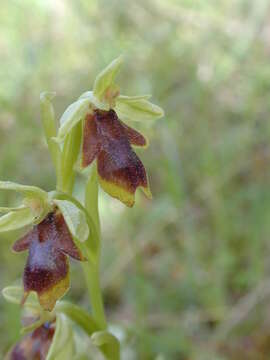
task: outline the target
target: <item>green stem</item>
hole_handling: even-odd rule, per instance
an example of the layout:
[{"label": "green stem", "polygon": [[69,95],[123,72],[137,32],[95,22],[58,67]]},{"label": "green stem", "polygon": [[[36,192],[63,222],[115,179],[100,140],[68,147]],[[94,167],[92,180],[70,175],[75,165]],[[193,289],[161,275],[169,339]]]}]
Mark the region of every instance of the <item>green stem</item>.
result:
[{"label": "green stem", "polygon": [[[98,182],[96,166],[93,166],[92,173],[86,185],[85,198],[85,207],[90,219],[94,223],[90,223],[91,237],[91,243],[94,247],[95,260],[93,257],[93,249],[88,248],[91,251],[84,253],[88,261],[82,263],[82,266],[86,282],[91,303],[93,317],[100,330],[105,330],[107,326],[100,283],[99,277],[100,269],[100,245],[101,241],[100,236],[100,227],[98,203]],[[72,197],[72,187],[66,187],[66,195],[71,196],[72,200],[76,202],[79,208],[82,206],[79,202]],[[61,198],[61,193],[59,193],[58,198]]]},{"label": "green stem", "polygon": [[[92,307],[93,316],[100,330],[104,330],[107,326],[106,321],[100,284],[99,278],[100,238],[100,227],[98,205],[98,183],[96,167],[95,165],[86,187],[85,196],[85,209],[89,214],[94,223],[90,228],[91,234],[91,244],[95,244],[96,248],[95,255],[94,257],[90,255],[92,249],[89,248],[85,255],[88,261],[82,264],[83,269],[88,289]],[[77,159],[80,149],[82,133],[82,124],[78,123],[67,136],[64,143],[61,153],[58,148],[57,158],[57,162],[55,162],[57,177],[57,190],[72,196],[75,178],[74,165]],[[47,112],[43,118],[48,119],[48,118],[53,119],[51,107]],[[54,128],[48,132],[50,136],[56,132]],[[50,118],[48,115],[50,109]],[[50,121],[50,126],[53,121]]]},{"label": "green stem", "polygon": [[100,236],[100,223],[99,219],[98,198],[98,181],[97,174],[96,165],[93,165],[92,173],[90,177],[86,186],[85,197],[85,207],[95,224],[97,230],[95,234],[96,239],[93,239],[94,242],[98,244],[97,258],[95,262],[88,261],[88,262],[83,264],[84,273],[88,287],[89,294],[91,301],[92,306],[93,316],[99,326],[103,330],[107,328],[106,320],[103,301],[100,284],[99,278],[100,276],[99,271],[100,273],[100,245],[101,241]]},{"label": "green stem", "polygon": [[91,302],[93,317],[98,325],[100,330],[106,330],[107,326],[104,309],[102,295],[100,286],[99,275],[99,264],[94,264],[89,261],[82,264],[84,272],[85,278],[87,283],[89,295]]}]

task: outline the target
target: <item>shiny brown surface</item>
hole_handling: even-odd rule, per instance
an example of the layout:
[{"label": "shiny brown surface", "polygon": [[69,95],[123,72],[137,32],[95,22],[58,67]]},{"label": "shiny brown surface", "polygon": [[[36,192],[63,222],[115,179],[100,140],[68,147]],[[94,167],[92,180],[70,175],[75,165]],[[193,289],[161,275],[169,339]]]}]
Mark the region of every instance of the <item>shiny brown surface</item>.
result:
[{"label": "shiny brown surface", "polygon": [[147,141],[141,134],[124,124],[119,120],[114,110],[107,111],[95,110],[94,115],[87,115],[85,120],[83,140],[83,158],[82,163],[84,167],[88,166],[97,157],[98,174],[102,179],[119,187],[130,193],[134,194],[137,188],[141,186],[147,188],[148,186],[146,172],[142,163],[130,145],[145,146]]}]

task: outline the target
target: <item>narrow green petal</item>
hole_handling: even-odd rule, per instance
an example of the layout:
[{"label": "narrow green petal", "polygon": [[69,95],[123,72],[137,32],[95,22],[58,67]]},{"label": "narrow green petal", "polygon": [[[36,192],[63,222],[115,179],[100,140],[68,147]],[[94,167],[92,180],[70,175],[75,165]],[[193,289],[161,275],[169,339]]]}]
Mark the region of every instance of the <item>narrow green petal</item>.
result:
[{"label": "narrow green petal", "polygon": [[114,85],[114,81],[117,74],[123,61],[122,55],[116,59],[111,62],[96,78],[94,85],[94,95],[101,101],[106,91],[110,86]]}]

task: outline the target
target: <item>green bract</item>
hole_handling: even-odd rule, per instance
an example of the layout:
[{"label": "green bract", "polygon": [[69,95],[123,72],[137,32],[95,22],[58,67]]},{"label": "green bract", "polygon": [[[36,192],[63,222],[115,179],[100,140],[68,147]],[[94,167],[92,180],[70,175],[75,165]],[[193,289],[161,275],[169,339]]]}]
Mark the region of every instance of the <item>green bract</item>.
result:
[{"label": "green bract", "polygon": [[86,217],[83,211],[82,211],[76,206],[71,202],[66,200],[56,200],[55,198],[54,203],[57,205],[61,212],[64,217],[66,223],[73,237],[82,242],[86,241],[88,239],[89,233],[89,228],[87,222]]},{"label": "green bract", "polygon": [[55,333],[53,339],[49,352],[47,355],[46,360],[70,360],[74,359],[75,351],[75,346],[72,328],[70,323],[68,319],[62,314],[57,314]]},{"label": "green bract", "polygon": [[114,82],[117,72],[118,72],[123,61],[123,58],[120,56],[109,64],[96,78],[94,85],[94,90],[93,92],[96,97],[100,100],[102,100],[105,94],[109,87],[114,86]]},{"label": "green bract", "polygon": [[120,346],[119,342],[117,338],[107,331],[99,331],[94,333],[91,337],[93,344],[99,348],[101,350],[108,360],[119,360],[120,358]]}]

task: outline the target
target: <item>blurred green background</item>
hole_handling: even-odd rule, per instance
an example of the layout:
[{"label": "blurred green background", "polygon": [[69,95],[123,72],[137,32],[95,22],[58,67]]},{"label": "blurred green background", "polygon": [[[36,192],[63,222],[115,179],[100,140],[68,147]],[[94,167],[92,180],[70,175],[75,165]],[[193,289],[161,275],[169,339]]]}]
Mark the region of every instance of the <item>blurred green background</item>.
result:
[{"label": "blurred green background", "polygon": [[[147,150],[138,152],[148,170],[154,199],[150,202],[138,193],[136,205],[131,211],[102,192],[101,202],[103,237],[102,283],[109,322],[123,341],[123,360],[198,360],[222,360],[233,359],[262,360],[270,358],[270,223],[269,219],[270,209],[270,122],[270,1],[264,0],[118,0],[9,0],[0,5],[0,178],[39,186],[47,190],[53,190],[55,177],[42,132],[39,111],[39,93],[44,90],[56,91],[54,102],[58,118],[67,106],[83,92],[91,88],[96,74],[120,53],[126,55],[125,64],[118,78],[123,93],[130,95],[153,93],[153,101],[165,109],[166,117],[154,123],[134,123],[135,127],[148,136],[151,145]],[[11,253],[12,236],[5,234],[0,241],[0,288],[14,283],[21,277],[25,256]],[[20,309],[0,299],[0,354],[4,353],[19,338]],[[75,261],[72,265],[72,288],[66,297],[87,307],[87,299],[81,278],[81,267]],[[4,207],[15,203],[14,194],[0,192],[0,202]]]}]

